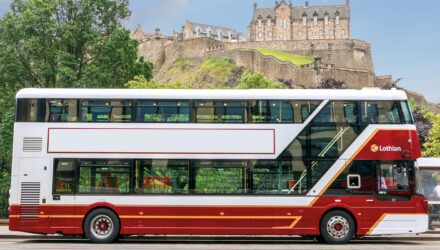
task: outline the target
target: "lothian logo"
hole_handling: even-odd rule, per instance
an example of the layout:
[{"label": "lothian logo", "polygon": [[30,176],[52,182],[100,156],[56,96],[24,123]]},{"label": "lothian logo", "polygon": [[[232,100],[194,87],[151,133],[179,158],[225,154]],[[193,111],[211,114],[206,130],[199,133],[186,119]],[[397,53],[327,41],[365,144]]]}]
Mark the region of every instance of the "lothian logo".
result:
[{"label": "lothian logo", "polygon": [[375,144],[372,144],[370,150],[371,148],[371,151],[375,153],[375,152],[379,151],[384,152],[400,152],[402,151],[401,147],[389,146],[379,146]]}]

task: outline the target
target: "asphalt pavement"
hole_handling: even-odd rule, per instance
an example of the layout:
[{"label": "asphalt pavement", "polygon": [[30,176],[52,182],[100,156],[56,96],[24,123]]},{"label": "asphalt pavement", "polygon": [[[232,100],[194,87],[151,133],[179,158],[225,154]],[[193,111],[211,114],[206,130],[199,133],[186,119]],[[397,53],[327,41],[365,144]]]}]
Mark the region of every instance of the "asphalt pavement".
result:
[{"label": "asphalt pavement", "polygon": [[438,249],[440,245],[440,228],[420,235],[412,234],[377,236],[362,237],[354,240],[349,244],[341,246],[339,245],[328,245],[305,239],[299,236],[200,236],[194,235],[190,236],[170,235],[153,235],[131,236],[120,240],[119,242],[105,245],[93,244],[85,239],[77,239],[72,237],[57,235],[41,235],[21,232],[9,231],[8,225],[0,225],[0,249],[110,249],[169,249],[226,249],[230,250],[235,249],[343,249],[368,249],[380,247],[380,249]]}]

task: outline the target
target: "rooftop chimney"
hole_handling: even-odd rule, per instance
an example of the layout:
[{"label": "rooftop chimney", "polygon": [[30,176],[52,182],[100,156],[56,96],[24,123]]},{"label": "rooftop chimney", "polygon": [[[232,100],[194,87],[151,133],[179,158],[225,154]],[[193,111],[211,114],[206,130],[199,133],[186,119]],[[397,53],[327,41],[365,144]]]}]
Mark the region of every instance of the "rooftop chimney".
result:
[{"label": "rooftop chimney", "polygon": [[279,4],[279,2],[277,1],[275,1],[275,6],[278,6]]},{"label": "rooftop chimney", "polygon": [[350,1],[348,0],[346,0],[346,7],[349,8],[350,6]]},{"label": "rooftop chimney", "polygon": [[305,4],[306,7],[309,7],[309,1],[306,1]]},{"label": "rooftop chimney", "polygon": [[254,5],[254,9],[258,8],[257,7],[257,3],[255,1]]},{"label": "rooftop chimney", "polygon": [[155,34],[156,36],[160,36],[160,28],[156,28],[155,30]]},{"label": "rooftop chimney", "polygon": [[289,6],[292,7],[293,3],[292,4],[292,0],[289,1]]}]

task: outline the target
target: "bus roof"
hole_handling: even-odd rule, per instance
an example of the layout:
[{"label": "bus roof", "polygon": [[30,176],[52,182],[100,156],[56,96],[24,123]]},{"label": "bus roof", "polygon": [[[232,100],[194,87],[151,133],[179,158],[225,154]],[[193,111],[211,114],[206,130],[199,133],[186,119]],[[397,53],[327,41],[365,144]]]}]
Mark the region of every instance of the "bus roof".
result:
[{"label": "bus roof", "polygon": [[431,167],[436,167],[440,169],[440,158],[421,158],[417,159],[418,166],[422,168]]},{"label": "bus roof", "polygon": [[335,100],[406,100],[407,96],[404,91],[395,89],[389,90],[381,90],[377,88],[365,88],[361,90],[345,89],[340,90],[330,89],[250,89],[246,90],[236,89],[142,89],[82,89],[78,88],[72,89],[55,88],[57,89],[43,88],[27,88],[21,90],[17,93],[16,98],[25,98],[78,99],[174,99],[203,99],[232,100],[260,99],[275,100],[288,100],[292,99],[303,100],[324,100],[328,99]]}]

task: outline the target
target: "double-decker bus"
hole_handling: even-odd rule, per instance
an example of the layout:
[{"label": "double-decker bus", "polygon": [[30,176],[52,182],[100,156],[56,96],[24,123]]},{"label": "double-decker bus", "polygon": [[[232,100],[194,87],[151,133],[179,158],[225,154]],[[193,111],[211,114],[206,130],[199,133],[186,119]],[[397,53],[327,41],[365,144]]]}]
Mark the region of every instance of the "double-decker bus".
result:
[{"label": "double-decker bus", "polygon": [[404,91],[371,89],[355,90],[155,90],[105,89],[23,89],[16,94],[16,119],[14,127],[13,160],[11,183],[9,230],[47,234],[84,235],[94,242],[101,243],[111,242],[123,235],[160,234],[211,235],[309,235],[330,243],[346,243],[356,236],[426,232],[428,225],[428,205],[417,185],[415,161],[422,152]]}]

